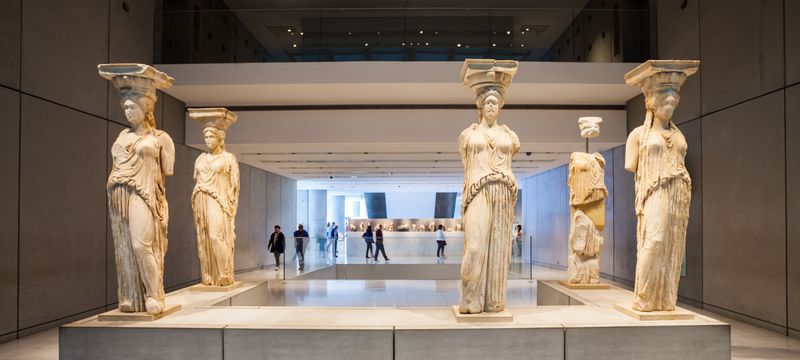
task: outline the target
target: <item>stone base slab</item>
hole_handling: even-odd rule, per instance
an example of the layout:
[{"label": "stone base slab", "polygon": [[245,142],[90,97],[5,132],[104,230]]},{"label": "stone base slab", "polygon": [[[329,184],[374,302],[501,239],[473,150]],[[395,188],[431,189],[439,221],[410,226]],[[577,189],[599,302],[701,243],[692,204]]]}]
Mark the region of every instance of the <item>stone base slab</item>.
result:
[{"label": "stone base slab", "polygon": [[158,314],[149,314],[145,312],[140,312],[130,313],[122,312],[118,309],[117,309],[98,315],[98,321],[117,321],[140,322],[145,322],[157,320],[180,310],[182,306],[178,304],[167,305],[164,311]]},{"label": "stone base slab", "polygon": [[677,307],[672,311],[658,311],[644,312],[633,309],[630,304],[620,304],[618,303],[614,305],[615,310],[619,311],[627,315],[642,321],[655,320],[691,320],[695,318],[695,314],[687,310]]},{"label": "stone base slab", "polygon": [[483,323],[488,322],[512,322],[514,318],[512,314],[508,310],[504,310],[500,312],[494,313],[489,313],[487,312],[475,314],[463,314],[459,312],[459,305],[453,305],[451,307],[456,318],[457,322],[461,323],[468,322]]},{"label": "stone base slab", "polygon": [[560,285],[573,290],[582,290],[605,289],[609,289],[610,285],[602,283],[592,284],[585,284],[571,283],[564,281],[559,281],[559,285]]},{"label": "stone base slab", "polygon": [[190,291],[207,292],[226,292],[231,291],[240,287],[243,285],[243,281],[235,281],[233,284],[225,286],[218,286],[199,284],[194,285],[188,288]]}]

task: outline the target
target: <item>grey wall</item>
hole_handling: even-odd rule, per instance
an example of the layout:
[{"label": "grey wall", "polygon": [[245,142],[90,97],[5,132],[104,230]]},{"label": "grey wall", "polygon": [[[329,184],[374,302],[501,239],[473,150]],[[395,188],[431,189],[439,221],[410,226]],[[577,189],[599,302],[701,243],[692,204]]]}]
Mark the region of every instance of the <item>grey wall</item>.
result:
[{"label": "grey wall", "polygon": [[[113,242],[109,228],[105,184],[110,168],[109,147],[127,124],[119,108],[117,91],[108,82],[97,75],[96,64],[112,61],[152,63],[154,18],[158,0],[127,1],[128,11],[122,9],[122,0],[86,0],[63,2],[11,0],[0,2],[0,103],[4,111],[4,140],[0,142],[0,157],[5,171],[0,172],[0,342],[113,308],[116,301],[116,277]],[[170,205],[169,248],[165,261],[165,288],[175,289],[197,282],[200,276],[190,199],[193,186],[193,164],[200,151],[184,145],[185,104],[160,91],[156,114],[157,127],[167,131],[176,143],[175,175],[167,178],[167,197]],[[272,189],[279,195],[296,191],[296,181],[241,164],[243,190],[237,218],[237,271],[268,265],[265,247],[268,192]],[[280,222],[290,226],[295,222],[296,210],[293,195],[287,204],[275,210]],[[267,184],[268,174],[274,177],[274,183]]]},{"label": "grey wall", "polygon": [[[685,135],[689,148],[686,158],[686,165],[692,178],[692,198],[686,248],[686,276],[681,279],[679,294],[681,300],[780,332],[800,334],[800,227],[795,220],[800,214],[800,146],[800,93],[798,60],[800,52],[800,3],[792,0],[691,0],[684,2],[656,0],[658,57],[664,59],[701,59],[701,70],[687,80],[681,90],[681,102],[673,120]],[[613,232],[610,239],[606,231],[606,242],[613,242],[612,260],[613,272],[609,273],[608,259],[602,261],[602,273],[618,280],[634,281],[636,246],[636,221],[633,209],[633,177],[622,168],[624,145],[612,150],[612,179],[607,179],[607,185],[613,188]],[[640,125],[644,117],[643,95],[628,100],[628,131]],[[559,248],[542,247],[551,254],[539,254],[538,259],[552,259],[546,264],[558,266],[565,260]],[[527,184],[563,177],[559,168],[525,180]],[[541,219],[541,208],[537,216],[526,216],[526,224],[557,223],[556,219]],[[536,204],[549,203],[555,191],[541,192]]]}]

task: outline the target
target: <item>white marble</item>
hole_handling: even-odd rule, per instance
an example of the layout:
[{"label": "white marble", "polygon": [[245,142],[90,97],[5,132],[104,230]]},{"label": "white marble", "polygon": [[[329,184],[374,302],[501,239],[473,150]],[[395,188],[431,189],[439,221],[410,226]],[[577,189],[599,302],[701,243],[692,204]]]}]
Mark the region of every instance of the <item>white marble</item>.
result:
[{"label": "white marble", "polygon": [[156,99],[156,90],[170,87],[174,79],[148,65],[138,64],[102,64],[98,66],[99,75],[111,81],[121,94],[121,105],[131,128],[123,130],[112,145],[111,152],[113,165],[107,184],[109,210],[114,241],[117,275],[119,310],[123,312],[146,312],[150,314],[159,314],[165,309],[163,284],[164,258],[167,248],[168,207],[165,190],[165,176],[172,175],[175,156],[175,149],[171,138],[166,132],[156,129],[154,114]]},{"label": "white marble", "polygon": [[519,152],[520,144],[517,135],[505,125],[497,123],[504,101],[504,94],[517,70],[518,62],[509,60],[467,59],[463,65],[461,76],[464,85],[475,95],[480,121],[471,125],[460,134],[458,141],[459,152],[464,165],[464,185],[461,210],[464,228],[465,248],[461,270],[461,293],[459,309],[460,313],[499,312],[505,310],[507,277],[511,254],[513,234],[514,208],[517,200],[518,186],[512,170],[512,158]]},{"label": "white marble", "polygon": [[236,157],[225,149],[225,134],[230,125],[236,121],[236,115],[224,108],[188,108],[189,116],[197,121],[201,126],[208,152],[202,154],[195,160],[194,177],[196,184],[192,194],[192,202],[200,263],[202,284],[209,286],[228,286],[234,284],[235,218],[239,203],[240,185],[239,165]]},{"label": "white marble", "polygon": [[645,97],[646,116],[643,124],[631,131],[626,144],[625,169],[635,174],[635,210],[637,217],[637,258],[633,309],[641,311],[669,311],[675,309],[682,261],[684,255],[691,194],[691,180],[684,163],[687,150],[687,143],[682,133],[670,119],[679,102],[678,90],[687,77],[696,72],[700,61],[672,60],[648,60],[625,75],[627,85],[641,87]]},{"label": "white marble", "polygon": [[600,124],[603,122],[601,117],[590,116],[592,117],[580,117],[578,121],[581,134],[581,137],[588,139],[598,137],[600,134]]},{"label": "white marble", "polygon": [[571,218],[568,245],[568,282],[574,284],[599,284],[599,260],[604,241],[602,234],[605,224],[605,200],[608,194],[604,181],[604,158],[598,153],[590,154],[579,152],[571,153],[569,165],[568,185],[570,196]]}]

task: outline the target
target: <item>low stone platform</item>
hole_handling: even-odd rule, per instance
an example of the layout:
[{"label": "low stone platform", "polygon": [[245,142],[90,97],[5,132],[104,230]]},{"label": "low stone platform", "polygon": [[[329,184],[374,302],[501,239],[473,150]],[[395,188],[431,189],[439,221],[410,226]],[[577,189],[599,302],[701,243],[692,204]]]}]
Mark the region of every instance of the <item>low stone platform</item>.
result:
[{"label": "low stone platform", "polygon": [[509,322],[513,321],[513,315],[507,310],[495,313],[489,313],[467,314],[460,313],[459,309],[459,305],[453,305],[452,307],[453,313],[458,323],[486,323],[505,322]]},{"label": "low stone platform", "polygon": [[235,281],[233,284],[225,286],[218,286],[199,284],[194,285],[188,288],[191,291],[217,292],[226,292],[231,291],[240,287],[243,285],[243,281]]},{"label": "low stone platform", "polygon": [[[186,289],[169,294],[168,301],[182,304],[184,308],[170,316],[147,323],[135,322],[100,322],[95,316],[63,326],[60,331],[60,359],[190,359],[261,359],[268,355],[270,359],[422,359],[523,359],[730,359],[730,326],[697,313],[692,320],[668,320],[639,321],[614,309],[614,304],[629,301],[631,292],[614,286],[606,290],[571,290],[559,285],[557,281],[539,281],[536,287],[544,302],[532,307],[507,308],[513,319],[507,322],[457,322],[451,307],[421,308],[331,308],[264,306],[213,306],[237,294],[247,296],[247,290],[265,291],[264,281],[246,281],[243,287],[227,293],[190,292]],[[542,305],[552,300],[584,305]]]},{"label": "low stone platform", "polygon": [[164,311],[158,314],[149,314],[145,312],[137,312],[131,313],[127,312],[123,312],[118,309],[116,309],[97,315],[98,321],[123,321],[130,322],[155,321],[180,310],[182,306],[178,304],[166,304]]},{"label": "low stone platform", "polygon": [[567,288],[572,289],[609,289],[610,285],[605,283],[589,284],[570,283],[566,281],[559,281],[559,284]]}]

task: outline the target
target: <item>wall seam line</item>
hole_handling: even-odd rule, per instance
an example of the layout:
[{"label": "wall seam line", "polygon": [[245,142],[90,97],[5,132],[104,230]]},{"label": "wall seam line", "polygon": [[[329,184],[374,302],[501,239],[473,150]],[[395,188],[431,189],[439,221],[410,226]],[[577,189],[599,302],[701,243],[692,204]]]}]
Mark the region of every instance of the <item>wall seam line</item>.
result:
[{"label": "wall seam line", "polygon": [[785,314],[786,324],[785,335],[789,337],[789,325],[790,321],[789,312],[789,237],[789,219],[788,214],[789,208],[788,179],[788,138],[787,134],[788,126],[787,97],[786,91],[787,67],[786,30],[786,0],[782,2],[783,24],[783,52],[784,56],[783,77],[784,84],[783,99],[783,107],[784,123],[783,121],[784,147],[784,215],[785,221],[784,225],[785,235],[784,233],[785,257]]},{"label": "wall seam line", "polygon": [[20,44],[19,59],[20,66],[19,71],[19,89],[17,90],[19,94],[18,103],[18,110],[19,112],[17,120],[18,124],[18,149],[17,193],[17,251],[16,266],[17,270],[16,277],[16,316],[15,337],[19,339],[20,321],[20,313],[21,309],[20,302],[20,276],[21,234],[21,180],[22,158],[22,81],[23,53],[22,49],[23,43],[23,12],[24,2],[19,0],[20,8],[20,29],[19,40]]}]

